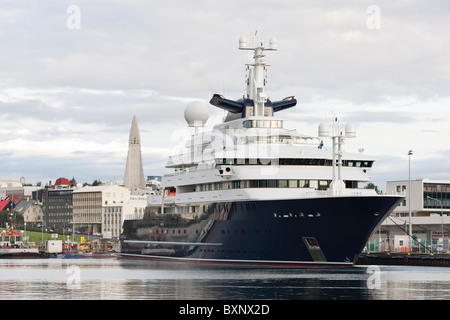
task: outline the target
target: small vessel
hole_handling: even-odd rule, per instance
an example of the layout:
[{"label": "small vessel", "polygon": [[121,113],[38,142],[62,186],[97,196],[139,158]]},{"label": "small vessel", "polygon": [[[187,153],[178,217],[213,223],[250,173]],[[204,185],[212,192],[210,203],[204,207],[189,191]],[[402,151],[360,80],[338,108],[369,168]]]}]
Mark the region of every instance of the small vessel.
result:
[{"label": "small vessel", "polygon": [[194,101],[185,108],[185,119],[194,131],[182,152],[169,158],[166,168],[173,168],[175,173],[164,175],[161,180],[161,194],[153,196],[143,220],[124,222],[124,234],[127,238],[123,241],[119,257],[123,258],[200,263],[277,266],[352,266],[372,233],[404,197],[377,194],[374,190],[363,188],[362,184],[370,181],[370,171],[375,159],[361,152],[345,152],[342,147],[344,139],[355,138],[356,128],[350,123],[341,131],[337,118],[319,125],[319,136],[306,135],[284,127],[283,119],[277,114],[296,105],[298,101],[292,96],[276,101],[270,100],[265,91],[266,51],[277,51],[277,41],[271,38],[267,47],[257,37],[252,46],[247,46],[247,39],[240,38],[239,49],[253,51],[253,60],[248,64],[247,91],[240,100],[231,100],[218,93],[213,95],[209,103],[228,112],[222,123],[216,124],[211,132],[199,132],[209,117],[206,105]]},{"label": "small vessel", "polygon": [[1,232],[0,235],[1,239],[0,244],[0,259],[25,259],[38,258],[40,257],[40,253],[38,248],[32,248],[24,245],[23,236],[21,232],[15,229],[14,224],[14,220],[15,216],[11,212],[10,217],[11,224],[7,224],[6,229]]}]

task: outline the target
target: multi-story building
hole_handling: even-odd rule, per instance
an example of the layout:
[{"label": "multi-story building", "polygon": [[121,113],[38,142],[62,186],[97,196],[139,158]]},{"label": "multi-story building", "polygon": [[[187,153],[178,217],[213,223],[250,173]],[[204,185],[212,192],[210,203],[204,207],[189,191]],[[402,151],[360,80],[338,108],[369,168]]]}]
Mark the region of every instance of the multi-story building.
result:
[{"label": "multi-story building", "polygon": [[74,189],[70,188],[53,189],[49,188],[45,188],[42,192],[42,204],[44,215],[44,227],[48,229],[71,231],[73,227],[73,207],[72,196]]},{"label": "multi-story building", "polygon": [[22,190],[22,195],[24,194],[23,189],[23,185],[21,181],[17,180],[0,180],[0,200],[4,200],[8,198],[9,194],[10,195],[15,193],[10,191],[12,190],[14,191],[18,190]]},{"label": "multi-story building", "polygon": [[[386,194],[400,194],[404,196],[404,200],[394,209],[391,215],[382,224],[379,230],[374,233],[371,238],[372,241],[379,241],[386,249],[388,245],[391,251],[418,251],[427,252],[430,250],[440,252],[448,250],[448,236],[450,228],[450,181],[442,180],[417,179],[417,180],[388,181],[386,185]],[[417,240],[411,242],[408,233],[411,224],[412,236]]]},{"label": "multi-story building", "polygon": [[36,196],[41,198],[44,216],[44,228],[49,229],[71,231],[73,227],[73,210],[72,195],[74,188],[68,179],[62,177],[57,179],[53,185],[51,183],[48,185],[41,191]]},{"label": "multi-story building", "polygon": [[73,192],[73,222],[77,230],[82,229],[88,229],[94,233],[101,233],[102,221],[103,217],[104,207],[116,207],[129,202],[130,194],[130,190],[126,188],[116,185],[104,185],[102,186],[89,186],[78,189]]},{"label": "multi-story building", "polygon": [[131,195],[128,203],[114,203],[107,205],[103,206],[102,225],[102,233],[103,237],[108,238],[119,237],[123,230],[123,222],[126,220],[140,220],[143,218],[147,204],[147,196],[143,195]]},{"label": "multi-story building", "polygon": [[0,187],[0,200],[3,200],[8,198],[11,200],[15,199],[13,200],[17,203],[22,200],[28,200],[33,198],[33,192],[34,192],[43,188],[42,187],[24,186],[19,186],[21,187],[14,186],[10,187],[6,186],[8,187]]}]

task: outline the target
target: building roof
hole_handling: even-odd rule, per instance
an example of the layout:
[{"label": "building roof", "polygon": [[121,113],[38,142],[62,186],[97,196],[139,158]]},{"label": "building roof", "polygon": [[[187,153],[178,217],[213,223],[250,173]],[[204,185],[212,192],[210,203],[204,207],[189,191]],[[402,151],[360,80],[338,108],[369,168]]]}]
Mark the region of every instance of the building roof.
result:
[{"label": "building roof", "polygon": [[31,198],[31,197],[32,196],[28,195],[12,194],[7,197],[14,202],[14,206],[19,203],[19,202],[23,200],[27,200]]},{"label": "building roof", "polygon": [[19,202],[14,209],[14,211],[21,212],[19,213],[24,213],[28,208],[36,202],[35,200],[23,200]]},{"label": "building roof", "polygon": [[0,200],[0,211],[4,210],[7,205],[9,204],[10,200]]},{"label": "building roof", "polygon": [[[412,183],[415,182],[432,183],[439,184],[450,184],[450,180],[439,180],[424,178],[418,178],[416,179],[412,179],[410,180]],[[397,180],[387,181],[387,183],[394,184],[392,183],[408,182],[410,181],[407,179],[403,180]]]},{"label": "building roof", "polygon": [[118,188],[125,189],[129,191],[127,188],[121,186],[115,185],[102,185],[100,186],[86,186],[79,189],[73,191],[73,193],[93,192],[101,192],[107,189],[114,188]]},{"label": "building roof", "polygon": [[67,179],[63,177],[59,178],[58,178],[55,183],[55,187],[57,185],[71,185],[70,181]]}]

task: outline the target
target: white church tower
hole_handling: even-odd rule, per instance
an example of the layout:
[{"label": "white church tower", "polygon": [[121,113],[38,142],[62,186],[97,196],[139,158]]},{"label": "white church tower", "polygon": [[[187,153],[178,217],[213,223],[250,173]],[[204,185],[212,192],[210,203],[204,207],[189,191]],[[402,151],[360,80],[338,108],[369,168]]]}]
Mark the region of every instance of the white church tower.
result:
[{"label": "white church tower", "polygon": [[139,130],[137,120],[135,115],[132,121],[132,125],[130,130],[129,141],[129,146],[126,167],[124,178],[124,183],[125,187],[133,191],[137,189],[145,189],[145,179],[144,175],[142,159],[141,150],[141,142]]}]

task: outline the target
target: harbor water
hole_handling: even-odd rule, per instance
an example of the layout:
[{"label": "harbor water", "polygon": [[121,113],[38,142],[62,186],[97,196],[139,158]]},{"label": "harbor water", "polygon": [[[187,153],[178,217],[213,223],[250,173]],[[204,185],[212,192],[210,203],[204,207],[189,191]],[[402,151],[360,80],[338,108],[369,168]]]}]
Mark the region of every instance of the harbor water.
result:
[{"label": "harbor water", "polygon": [[127,260],[112,258],[108,259],[32,259],[0,260],[0,299],[5,300],[35,299],[40,300],[126,300],[134,299],[167,300],[351,300],[450,300],[450,269],[437,267],[388,266],[358,266],[350,268],[265,268],[231,267],[177,263],[165,263]]}]

